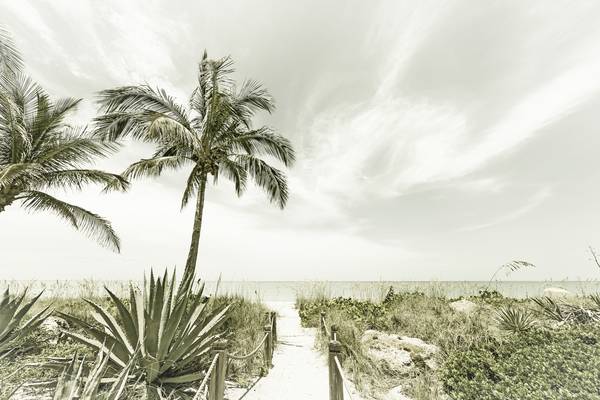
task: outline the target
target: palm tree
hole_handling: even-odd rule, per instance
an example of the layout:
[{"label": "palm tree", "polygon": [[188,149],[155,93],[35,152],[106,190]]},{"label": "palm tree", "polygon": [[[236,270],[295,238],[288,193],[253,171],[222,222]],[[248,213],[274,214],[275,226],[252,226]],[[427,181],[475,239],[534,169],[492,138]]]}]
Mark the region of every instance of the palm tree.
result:
[{"label": "palm tree", "polygon": [[51,211],[63,218],[76,228],[97,239],[99,243],[116,251],[120,249],[119,239],[108,221],[92,212],[60,200],[49,194],[46,190],[71,188],[80,189],[86,184],[95,183],[125,190],[127,182],[120,176],[102,171],[82,168],[97,157],[106,156],[117,149],[117,144],[91,137],[84,128],[73,127],[66,122],[67,116],[76,109],[80,99],[66,98],[53,102],[45,91],[22,72],[22,60],[7,32],[0,29],[0,212],[16,201],[20,201],[26,209],[34,211]]},{"label": "palm tree", "polygon": [[148,176],[159,176],[164,170],[176,170],[187,166],[190,170],[181,204],[182,208],[196,195],[196,207],[191,242],[183,276],[188,279],[194,274],[197,258],[207,180],[210,174],[216,184],[221,175],[233,181],[238,196],[244,192],[249,177],[268,194],[270,200],[283,208],[288,198],[288,190],[285,174],[264,160],[265,156],[288,166],[294,162],[294,151],[290,142],[267,127],[253,128],[251,121],[256,112],[260,110],[271,112],[274,108],[273,100],[266,90],[255,81],[245,81],[238,90],[231,76],[233,63],[229,57],[216,60],[208,60],[206,51],[199,65],[198,83],[192,94],[187,108],[179,104],[162,89],[155,89],[147,85],[119,87],[101,92],[99,98],[100,110],[103,114],[96,119],[96,134],[103,138],[114,140],[129,137],[156,144],[156,150],[151,158],[143,159],[131,165],[121,174],[127,179]]}]

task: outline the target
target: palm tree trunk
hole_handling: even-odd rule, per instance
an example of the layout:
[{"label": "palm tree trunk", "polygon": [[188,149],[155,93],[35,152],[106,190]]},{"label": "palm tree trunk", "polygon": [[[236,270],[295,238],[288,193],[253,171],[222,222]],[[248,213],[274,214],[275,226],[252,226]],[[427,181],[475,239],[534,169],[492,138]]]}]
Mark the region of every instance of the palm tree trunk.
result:
[{"label": "palm tree trunk", "polygon": [[194,276],[196,266],[202,222],[203,210],[204,205],[207,174],[203,173],[200,180],[200,185],[198,190],[195,214],[191,243],[187,259],[183,277],[183,282],[190,279]]}]

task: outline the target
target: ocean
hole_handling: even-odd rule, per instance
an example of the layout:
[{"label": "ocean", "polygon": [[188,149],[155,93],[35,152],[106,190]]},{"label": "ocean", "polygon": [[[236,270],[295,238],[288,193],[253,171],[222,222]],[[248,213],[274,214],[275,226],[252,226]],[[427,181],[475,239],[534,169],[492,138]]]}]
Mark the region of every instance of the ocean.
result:
[{"label": "ocean", "polygon": [[[499,292],[508,297],[521,298],[541,296],[546,287],[560,287],[578,295],[586,295],[600,292],[600,281],[590,280],[588,281],[499,281],[490,283],[483,281],[280,281],[276,282],[262,281],[228,281],[220,282],[218,292],[222,294],[240,295],[250,299],[266,301],[294,301],[298,295],[323,295],[329,297],[349,297],[378,300],[383,298],[391,286],[397,292],[410,292],[419,291],[428,294],[442,295],[451,298],[474,295],[481,289],[488,287]],[[130,283],[139,286],[140,282],[87,280],[79,281],[16,281],[0,281],[0,288],[10,287],[12,292],[19,292],[28,286],[31,294],[44,289],[44,297],[88,297],[104,296],[104,285],[119,295],[126,295]],[[215,293],[216,282],[206,282],[206,293]]]}]

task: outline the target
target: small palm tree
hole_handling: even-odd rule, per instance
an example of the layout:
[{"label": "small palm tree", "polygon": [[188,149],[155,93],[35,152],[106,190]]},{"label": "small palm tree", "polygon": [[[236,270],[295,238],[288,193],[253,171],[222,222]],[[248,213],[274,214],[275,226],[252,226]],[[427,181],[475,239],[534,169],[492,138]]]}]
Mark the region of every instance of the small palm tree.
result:
[{"label": "small palm tree", "polygon": [[277,160],[285,166],[291,166],[295,157],[291,142],[266,127],[252,128],[251,121],[257,111],[262,110],[270,112],[274,109],[274,103],[267,91],[259,84],[253,81],[247,81],[238,89],[231,77],[233,61],[228,57],[217,60],[209,60],[205,52],[199,67],[198,83],[189,100],[189,108],[180,105],[162,89],[153,89],[147,85],[119,87],[101,92],[99,100],[102,114],[96,120],[96,135],[113,140],[128,137],[154,143],[157,149],[151,158],[141,160],[131,165],[122,175],[127,179],[148,176],[159,176],[163,171],[189,167],[190,171],[182,201],[182,208],[196,195],[196,209],[191,242],[185,268],[184,277],[188,278],[194,275],[197,258],[206,186],[209,175],[217,182],[219,177],[223,176],[233,181],[237,195],[243,194],[249,176],[266,191],[271,201],[283,208],[288,198],[288,191],[285,174],[265,161],[264,156]]},{"label": "small palm tree", "polygon": [[100,243],[117,251],[120,246],[118,237],[107,220],[87,210],[60,200],[49,194],[46,190],[71,188],[80,189],[86,184],[97,183],[125,190],[127,182],[120,176],[102,171],[83,168],[97,157],[106,156],[117,149],[116,144],[90,137],[84,129],[71,126],[65,120],[76,108],[81,99],[66,98],[53,102],[44,90],[23,73],[21,57],[6,32],[0,29],[0,212],[16,201],[21,201],[27,210],[50,211],[65,219],[73,226],[96,238]]}]

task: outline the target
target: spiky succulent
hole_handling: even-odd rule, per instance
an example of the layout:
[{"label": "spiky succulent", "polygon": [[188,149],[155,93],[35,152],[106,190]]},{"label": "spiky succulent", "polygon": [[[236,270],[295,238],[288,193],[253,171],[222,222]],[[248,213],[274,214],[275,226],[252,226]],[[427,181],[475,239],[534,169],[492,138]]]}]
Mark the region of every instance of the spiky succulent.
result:
[{"label": "spiky succulent", "polygon": [[30,299],[27,299],[27,290],[24,290],[22,294],[18,296],[12,296],[8,287],[0,298],[0,356],[11,348],[16,340],[23,337],[39,326],[51,312],[50,305],[44,308],[28,320],[23,325],[22,323],[28,313],[40,297],[42,292]]},{"label": "spiky succulent", "polygon": [[58,379],[53,400],[116,400],[120,399],[125,391],[130,371],[133,365],[134,358],[126,365],[114,379],[110,379],[112,383],[108,389],[100,393],[100,388],[108,368],[110,352],[106,349],[99,351],[95,362],[86,377],[83,376],[85,360],[78,361],[76,353],[72,358],[71,362],[65,367]]},{"label": "spiky succulent", "polygon": [[[203,294],[204,284],[197,290],[193,290],[188,284],[175,290],[175,273],[170,280],[165,270],[164,276],[157,279],[151,274],[141,293],[131,288],[128,304],[106,289],[117,311],[117,317],[90,300],[86,300],[93,310],[92,315],[99,325],[93,325],[70,315],[60,313],[62,317],[81,328],[85,333],[67,332],[68,336],[101,352],[107,352],[111,363],[118,368],[123,368],[134,358],[138,357],[133,373],[149,384],[177,384],[194,382],[202,377],[202,369],[209,362],[208,355],[213,343],[220,338],[219,328],[225,322],[229,305],[217,310]],[[105,348],[111,348],[110,355]]]},{"label": "spiky succulent", "polygon": [[522,309],[518,309],[509,306],[500,309],[497,313],[496,319],[501,329],[515,333],[525,332],[533,328],[537,322],[534,316],[530,311]]}]

